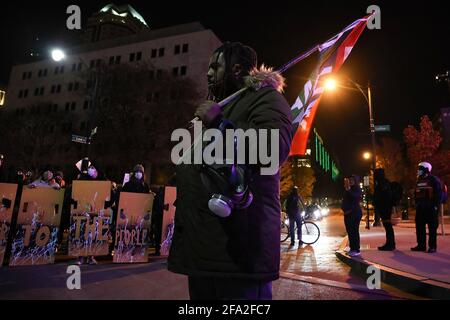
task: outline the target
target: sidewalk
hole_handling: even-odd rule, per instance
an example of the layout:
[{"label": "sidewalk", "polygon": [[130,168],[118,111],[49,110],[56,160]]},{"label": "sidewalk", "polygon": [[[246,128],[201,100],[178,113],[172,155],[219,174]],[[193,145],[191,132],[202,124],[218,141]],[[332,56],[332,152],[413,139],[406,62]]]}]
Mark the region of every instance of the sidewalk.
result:
[{"label": "sidewalk", "polygon": [[365,222],[361,223],[360,231],[361,237],[361,257],[352,258],[346,254],[345,249],[348,244],[348,239],[345,238],[336,254],[339,259],[348,264],[367,278],[366,268],[370,265],[375,265],[381,269],[382,281],[393,285],[408,292],[419,295],[437,299],[450,299],[450,223],[445,226],[445,236],[440,235],[441,228],[438,229],[438,247],[437,252],[433,254],[429,254],[425,252],[411,252],[410,248],[416,246],[415,225],[413,221],[406,221],[394,226],[396,238],[396,244],[397,250],[388,252],[377,251],[377,247],[383,245],[385,241],[385,233],[383,227],[373,227],[369,230],[365,229]]}]

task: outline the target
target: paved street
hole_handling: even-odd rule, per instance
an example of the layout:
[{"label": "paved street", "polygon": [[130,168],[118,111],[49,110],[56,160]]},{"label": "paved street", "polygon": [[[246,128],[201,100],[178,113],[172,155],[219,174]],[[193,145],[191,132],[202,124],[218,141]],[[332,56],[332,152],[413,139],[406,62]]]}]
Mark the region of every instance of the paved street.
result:
[{"label": "paved street", "polygon": [[[104,261],[96,266],[82,266],[81,290],[67,290],[66,285],[67,276],[66,271],[68,263],[58,263],[54,265],[27,267],[1,267],[0,272],[0,299],[188,299],[187,281],[186,277],[168,272],[165,259],[156,259],[147,264],[127,265],[117,265]],[[365,282],[359,276],[350,274],[350,268],[336,258],[335,253],[345,234],[341,217],[335,211],[329,216],[319,223],[322,233],[320,240],[312,246],[305,247],[300,249],[287,250],[287,244],[282,244],[281,278],[274,283],[274,299],[388,299],[411,298],[411,296],[383,285],[382,290],[372,291],[366,289]]]}]

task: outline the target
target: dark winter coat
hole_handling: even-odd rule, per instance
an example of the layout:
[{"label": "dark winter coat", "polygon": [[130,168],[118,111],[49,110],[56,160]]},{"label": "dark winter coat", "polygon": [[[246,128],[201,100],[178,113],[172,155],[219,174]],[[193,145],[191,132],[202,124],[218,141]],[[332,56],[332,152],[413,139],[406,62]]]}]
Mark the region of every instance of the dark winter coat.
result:
[{"label": "dark winter coat", "polygon": [[140,193],[149,193],[150,191],[150,189],[147,183],[138,180],[132,177],[123,187],[121,191],[123,192]]},{"label": "dark winter coat", "polygon": [[393,200],[393,196],[391,187],[391,183],[385,177],[384,172],[380,169],[375,170],[375,178],[374,197],[373,202],[374,200],[374,205],[375,209],[380,215],[382,219],[390,219],[391,214],[393,205],[394,205]]},{"label": "dark winter coat", "polygon": [[362,194],[361,188],[360,188],[358,183],[354,184],[350,189],[345,191],[344,194],[342,203],[341,208],[344,212],[344,214],[349,215],[347,214],[356,215],[361,215],[362,211],[360,205]]},{"label": "dark winter coat", "polygon": [[[249,186],[254,196],[252,204],[245,210],[234,210],[228,218],[221,218],[213,214],[208,208],[208,202],[212,194],[202,183],[197,165],[177,165],[177,194],[174,236],[168,260],[168,269],[174,272],[194,276],[241,278],[270,281],[279,278],[280,250],[280,221],[279,172],[274,175],[261,175],[259,170],[252,170]],[[265,87],[257,91],[250,90],[233,102],[225,107],[222,113],[224,118],[234,123],[236,127],[244,129],[253,128],[279,129],[279,140],[280,166],[288,156],[292,137],[292,127],[290,107],[283,96],[273,87]]]}]

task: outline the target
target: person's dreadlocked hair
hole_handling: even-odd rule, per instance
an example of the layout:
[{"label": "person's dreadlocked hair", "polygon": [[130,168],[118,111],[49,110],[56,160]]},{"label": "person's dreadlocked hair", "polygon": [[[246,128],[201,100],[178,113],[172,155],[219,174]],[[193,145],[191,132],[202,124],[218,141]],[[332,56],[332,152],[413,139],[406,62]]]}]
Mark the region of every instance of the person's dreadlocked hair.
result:
[{"label": "person's dreadlocked hair", "polygon": [[[243,44],[239,42],[226,42],[214,51],[214,53],[223,53],[225,64],[225,77],[221,92],[219,96],[214,98],[224,98],[225,91],[227,92],[226,83],[225,79],[232,74],[232,65],[238,64],[242,66],[242,77],[248,76],[249,72],[254,68],[257,67],[257,55],[255,51],[250,47]],[[211,94],[210,92],[207,97],[210,98]]]}]

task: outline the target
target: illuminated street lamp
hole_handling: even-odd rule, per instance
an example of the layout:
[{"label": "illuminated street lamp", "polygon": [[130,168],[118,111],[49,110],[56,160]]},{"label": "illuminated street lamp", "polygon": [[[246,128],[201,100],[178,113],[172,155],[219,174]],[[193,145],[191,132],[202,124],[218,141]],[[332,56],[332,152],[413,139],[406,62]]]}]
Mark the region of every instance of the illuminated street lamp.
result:
[{"label": "illuminated street lamp", "polygon": [[334,91],[336,89],[337,85],[336,80],[332,78],[328,78],[325,82],[325,89],[328,91]]},{"label": "illuminated street lamp", "polygon": [[[100,81],[98,72],[93,72],[91,75],[93,79],[94,87],[93,92],[91,95],[91,118],[93,118],[93,113],[98,99],[99,83]],[[97,132],[97,127],[92,130],[89,124],[86,127],[86,152],[89,157],[90,146],[92,138]],[[60,62],[66,58],[66,54],[62,49],[58,48],[51,49],[51,58],[56,62]],[[89,67],[84,60],[80,57],[78,57],[79,61],[89,70]]]},{"label": "illuminated street lamp", "polygon": [[66,56],[65,55],[64,51],[60,49],[53,49],[51,52],[51,56],[54,61],[59,62],[65,59]]},{"label": "illuminated street lamp", "polygon": [[373,155],[369,152],[364,152],[363,154],[363,158],[366,160],[370,160],[372,156]]}]

